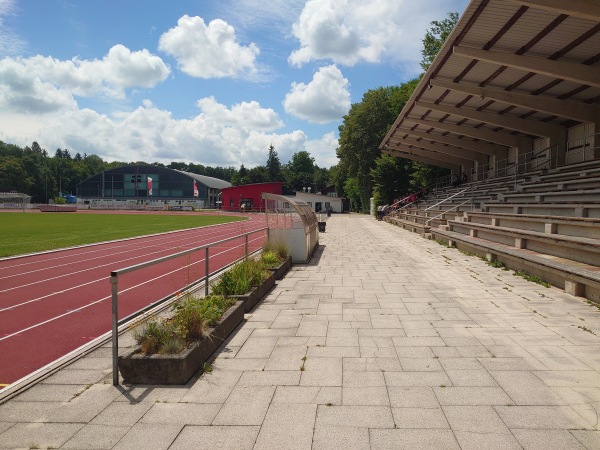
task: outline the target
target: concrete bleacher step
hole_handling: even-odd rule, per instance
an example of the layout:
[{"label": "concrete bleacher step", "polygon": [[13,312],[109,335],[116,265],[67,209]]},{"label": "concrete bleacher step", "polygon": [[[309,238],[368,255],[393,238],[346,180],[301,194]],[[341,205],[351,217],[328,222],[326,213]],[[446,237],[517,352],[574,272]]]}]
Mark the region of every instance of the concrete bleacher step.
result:
[{"label": "concrete bleacher step", "polygon": [[600,189],[600,177],[579,177],[574,179],[537,182],[528,182],[520,184],[516,190],[522,193],[533,192],[546,192],[566,190],[581,190]]},{"label": "concrete bleacher step", "polygon": [[[528,230],[533,231],[591,238],[600,239],[600,218],[583,218],[579,217],[531,214],[497,213],[490,213],[474,211],[463,213],[463,221]],[[449,218],[450,221],[455,218]]]},{"label": "concrete bleacher step", "polygon": [[583,168],[580,170],[574,171],[562,172],[551,174],[542,175],[531,177],[531,180],[525,183],[532,182],[530,183],[541,182],[548,182],[564,180],[566,181],[570,180],[579,179],[583,177],[597,176],[600,175],[600,167],[592,167],[588,168]]},{"label": "concrete bleacher step", "polygon": [[565,290],[570,295],[585,297],[600,303],[600,268],[596,265],[577,262],[570,259],[544,254],[528,249],[523,249],[508,245],[491,241],[478,237],[474,237],[451,231],[439,229],[432,229],[430,233],[432,239],[447,242],[450,246],[454,246],[461,250],[465,250],[485,258],[489,261],[499,261],[509,268],[516,270],[522,270],[528,274],[537,276],[550,283]]},{"label": "concrete bleacher step", "polygon": [[547,202],[553,203],[560,202],[600,202],[600,189],[577,189],[575,190],[566,190],[542,192],[514,193],[510,193],[498,194],[498,201],[509,202],[520,202],[525,203],[532,202],[536,203]]},{"label": "concrete bleacher step", "polygon": [[534,214],[541,215],[549,215],[569,217],[577,217],[600,218],[600,202],[596,203],[582,203],[578,202],[558,203],[551,204],[547,203],[524,203],[520,202],[514,203],[507,203],[495,201],[491,202],[484,202],[479,206],[483,212],[494,213]]},{"label": "concrete bleacher step", "polygon": [[396,217],[389,216],[384,219],[385,221],[392,224],[400,227],[412,232],[419,233],[422,235],[429,232],[431,227],[421,222],[403,219]]},{"label": "concrete bleacher step", "polygon": [[590,264],[597,264],[600,260],[600,240],[592,238],[557,234],[526,230],[515,228],[460,221],[448,221],[449,230],[473,237],[479,237],[486,240],[513,246],[517,248],[525,248],[549,255],[568,258],[580,262]]}]

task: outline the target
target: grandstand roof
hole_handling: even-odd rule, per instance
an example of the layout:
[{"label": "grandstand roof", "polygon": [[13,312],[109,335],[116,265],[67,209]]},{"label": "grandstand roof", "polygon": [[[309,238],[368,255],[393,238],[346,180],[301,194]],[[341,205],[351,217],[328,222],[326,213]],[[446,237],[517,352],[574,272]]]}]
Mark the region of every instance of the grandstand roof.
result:
[{"label": "grandstand roof", "polygon": [[199,181],[205,185],[210,188],[216,189],[220,189],[224,188],[231,187],[231,183],[223,180],[212,177],[197,174],[184,171],[176,170],[182,173]]},{"label": "grandstand roof", "polygon": [[488,155],[506,159],[508,147],[531,148],[532,140],[544,137],[552,141],[566,140],[566,129],[580,123],[595,123],[598,131],[600,119],[600,2],[596,0],[472,0],[436,58],[380,145],[383,152],[448,168],[472,167],[474,161],[487,163]]}]

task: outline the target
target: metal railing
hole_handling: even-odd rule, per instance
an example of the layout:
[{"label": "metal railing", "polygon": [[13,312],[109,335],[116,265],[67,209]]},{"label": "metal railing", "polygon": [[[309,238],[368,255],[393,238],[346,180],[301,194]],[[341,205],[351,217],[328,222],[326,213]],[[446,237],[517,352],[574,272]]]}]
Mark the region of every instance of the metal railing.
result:
[{"label": "metal railing", "polygon": [[[471,203],[471,209],[473,209],[474,200],[473,197],[473,186],[463,189],[456,193],[423,210],[424,218],[424,223],[427,227],[430,223],[430,222],[444,215],[444,214],[468,203]],[[427,219],[427,211],[428,211],[436,207],[469,190],[470,190],[471,194],[471,198],[443,212],[432,218]]]},{"label": "metal railing", "polygon": [[470,188],[466,188],[452,195],[433,205],[423,210],[426,211],[427,211],[434,208],[439,205],[461,194],[468,190]]},{"label": "metal railing", "polygon": [[[204,258],[196,263],[204,263],[204,276],[200,278],[187,283],[185,286],[181,286],[177,292],[190,289],[201,285],[204,283],[205,295],[208,295],[210,277],[215,275],[229,267],[236,262],[242,259],[247,259],[251,253],[249,236],[261,233],[265,234],[258,239],[268,239],[270,230],[266,227],[254,231],[242,234],[208,244],[186,250],[150,261],[125,268],[117,270],[111,272],[110,278],[112,293],[112,357],[113,385],[118,385],[119,378],[118,365],[118,346],[119,324],[118,314],[119,308],[119,276],[120,276],[174,259],[189,255],[196,252],[204,252]],[[234,240],[239,240],[243,238],[244,253],[242,257],[238,258],[233,258],[217,270],[210,272],[209,266],[210,248],[218,246]],[[174,293],[164,298],[147,306],[133,315],[124,318],[124,320],[130,320],[132,316],[136,316],[172,298]],[[239,247],[239,245],[227,250],[228,251]],[[253,251],[258,251],[262,245]]]}]

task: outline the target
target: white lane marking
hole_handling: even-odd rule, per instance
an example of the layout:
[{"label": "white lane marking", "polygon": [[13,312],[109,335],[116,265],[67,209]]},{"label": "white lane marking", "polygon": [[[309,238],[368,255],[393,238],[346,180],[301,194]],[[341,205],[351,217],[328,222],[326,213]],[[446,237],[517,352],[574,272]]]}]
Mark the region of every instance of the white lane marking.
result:
[{"label": "white lane marking", "polygon": [[[2,341],[44,325],[85,309],[94,305],[101,303],[101,302],[112,298],[111,296],[107,296],[70,311],[46,320],[10,334],[2,337],[0,337],[0,341]],[[173,274],[182,269],[183,268],[177,268],[177,269],[163,274],[118,292],[120,294],[126,292]],[[237,246],[225,250],[225,251],[215,254],[214,256],[220,255],[237,248]]]},{"label": "white lane marking", "polygon": [[62,275],[57,276],[38,280],[34,282],[24,284],[10,288],[0,290],[0,293],[4,293],[17,290],[23,288],[50,281],[72,276],[73,275],[88,272],[100,268],[124,263],[124,262],[138,259],[142,258],[146,258],[151,255],[157,254],[170,251],[166,249],[162,249],[154,252],[147,253],[143,255],[137,255],[133,257],[122,259],[118,261],[110,261],[109,263],[96,266],[84,269],[77,271],[66,273]]}]

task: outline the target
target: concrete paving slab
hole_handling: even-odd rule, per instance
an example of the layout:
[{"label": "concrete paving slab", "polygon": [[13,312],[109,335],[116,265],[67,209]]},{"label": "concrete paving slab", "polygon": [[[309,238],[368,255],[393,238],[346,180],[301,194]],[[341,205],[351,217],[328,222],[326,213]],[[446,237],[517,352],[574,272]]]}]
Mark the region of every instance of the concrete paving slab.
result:
[{"label": "concrete paving slab", "polygon": [[265,416],[275,391],[275,386],[249,386],[239,385],[234,388],[213,422],[213,425],[262,425]]},{"label": "concrete paving slab", "polygon": [[479,450],[483,449],[490,450],[522,450],[523,448],[512,434],[502,434],[455,431],[453,432],[460,446],[461,450]]},{"label": "concrete paving slab", "polygon": [[382,406],[335,406],[319,405],[317,412],[316,426],[332,426],[377,428],[394,428],[394,423],[391,408]]},{"label": "concrete paving slab", "polygon": [[396,427],[400,429],[429,429],[448,428],[450,427],[444,413],[441,408],[427,408],[419,407],[417,408],[392,408],[392,411]]},{"label": "concrete paving slab", "polygon": [[130,427],[125,426],[119,427],[104,425],[93,425],[89,424],[80,429],[74,436],[61,446],[62,449],[69,449],[80,450],[109,449],[113,448],[122,437],[129,431]]},{"label": "concrete paving slab", "polygon": [[23,448],[27,449],[36,448],[59,448],[76,434],[85,424],[55,423],[17,423],[0,435],[0,448],[13,449]]},{"label": "concrete paving slab", "polygon": [[271,404],[259,433],[254,449],[271,449],[275,448],[298,449],[312,449],[313,434],[317,405],[311,404]]},{"label": "concrete paving slab", "polygon": [[460,449],[459,445],[454,436],[452,431],[443,429],[379,429],[370,429],[370,448],[378,450],[403,448],[410,449],[449,450],[456,450]]},{"label": "concrete paving slab", "polygon": [[443,409],[445,415],[453,430],[477,433],[506,434],[510,434],[509,430],[495,411],[492,406],[444,406]]},{"label": "concrete paving slab", "polygon": [[353,428],[343,427],[321,426],[316,426],[314,431],[313,444],[313,450],[357,450],[369,448],[369,432],[367,428]]},{"label": "concrete paving slab", "polygon": [[566,430],[533,430],[517,429],[512,431],[515,437],[525,450],[542,450],[553,449],[584,450],[585,448],[575,437]]}]

